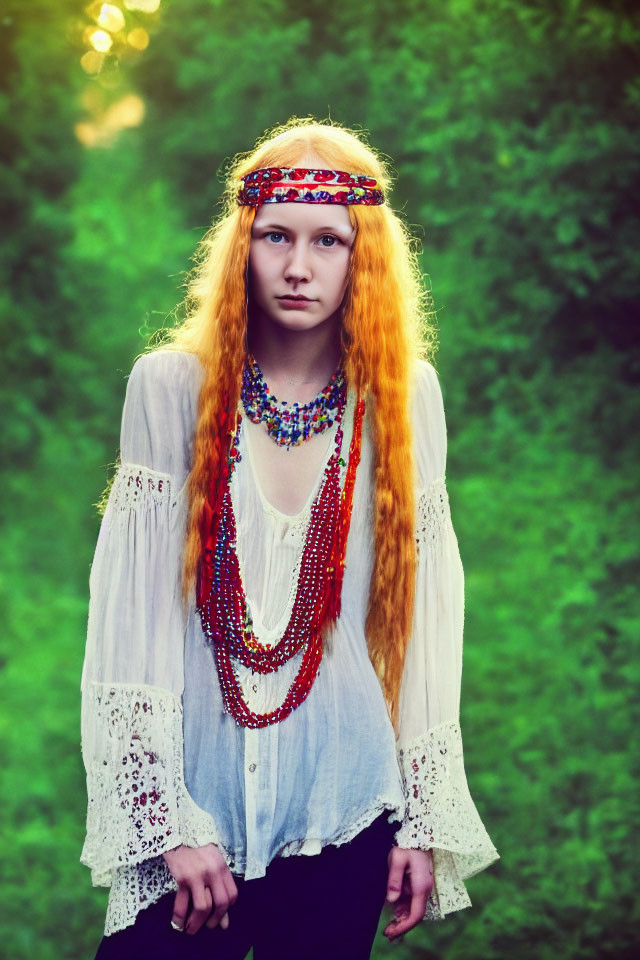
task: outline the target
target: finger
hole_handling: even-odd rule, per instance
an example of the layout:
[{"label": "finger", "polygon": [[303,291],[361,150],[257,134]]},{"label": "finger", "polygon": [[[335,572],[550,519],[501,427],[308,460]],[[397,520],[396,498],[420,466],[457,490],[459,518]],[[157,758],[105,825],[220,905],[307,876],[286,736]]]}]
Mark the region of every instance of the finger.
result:
[{"label": "finger", "polygon": [[394,919],[387,927],[384,932],[388,937],[393,938],[403,935],[423,920],[426,912],[426,907],[430,891],[421,888],[420,891],[416,891],[412,897],[408,915],[399,919]]},{"label": "finger", "polygon": [[396,859],[392,859],[388,875],[386,901],[393,904],[400,896],[402,892],[403,879],[405,868],[405,863]]},{"label": "finger", "polygon": [[212,906],[212,897],[210,889],[204,885],[201,879],[197,884],[192,887],[192,910],[186,924],[186,932],[193,935],[198,932],[210,913]]},{"label": "finger", "polygon": [[394,942],[395,939],[400,936],[400,925],[409,917],[409,910],[398,906],[394,908],[393,914],[393,918],[383,930],[384,936],[388,938],[390,942]]},{"label": "finger", "polygon": [[225,882],[228,898],[229,896],[229,906],[232,906],[236,901],[238,897],[238,889],[231,873],[228,870],[224,878]]},{"label": "finger", "polygon": [[183,931],[185,925],[189,902],[189,888],[180,886],[175,897],[171,923],[172,927],[180,932]]},{"label": "finger", "polygon": [[[227,871],[223,878],[223,882],[225,887],[229,908],[236,902],[238,895],[237,887],[230,872]],[[228,929],[230,923],[228,910],[221,916],[219,924],[220,928],[225,930]],[[212,928],[215,924],[215,917],[213,913],[207,922],[207,927]]]},{"label": "finger", "polygon": [[224,878],[221,874],[216,874],[213,880],[212,892],[213,894],[213,911],[207,921],[207,927],[211,929],[215,928],[227,912],[230,904],[230,900],[225,883]]}]

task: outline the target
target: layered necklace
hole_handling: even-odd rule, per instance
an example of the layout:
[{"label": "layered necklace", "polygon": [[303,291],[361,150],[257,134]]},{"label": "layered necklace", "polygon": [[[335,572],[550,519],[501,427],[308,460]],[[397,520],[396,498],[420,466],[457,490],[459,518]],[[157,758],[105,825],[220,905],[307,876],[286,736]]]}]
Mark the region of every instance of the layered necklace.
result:
[{"label": "layered necklace", "polygon": [[[337,421],[334,450],[325,469],[322,484],[312,504],[299,570],[294,602],[288,624],[280,640],[274,646],[262,646],[255,634],[240,573],[236,544],[236,525],[229,485],[235,466],[241,458],[239,444],[242,417],[238,412],[235,430],[232,434],[220,485],[211,484],[207,515],[208,530],[200,566],[197,605],[206,638],[213,645],[224,707],[242,727],[259,728],[282,721],[306,699],[314,682],[323,655],[322,633],[340,616],[346,545],[351,517],[355,479],[360,456],[364,401],[357,397],[347,466],[342,456],[343,418],[347,396],[345,375],[339,369],[324,390],[309,404],[288,406],[288,412],[297,408],[290,420],[281,416],[282,406],[268,391],[255,359],[248,356],[244,372],[242,398],[244,409],[254,422],[265,422],[269,436],[279,445],[297,445]],[[300,665],[282,704],[273,711],[258,714],[249,708],[233,665],[234,660],[263,675],[277,670],[305,647]],[[344,485],[340,488],[340,469],[346,466]],[[263,397],[263,403],[256,407],[256,397]],[[257,410],[262,414],[254,421]]]}]

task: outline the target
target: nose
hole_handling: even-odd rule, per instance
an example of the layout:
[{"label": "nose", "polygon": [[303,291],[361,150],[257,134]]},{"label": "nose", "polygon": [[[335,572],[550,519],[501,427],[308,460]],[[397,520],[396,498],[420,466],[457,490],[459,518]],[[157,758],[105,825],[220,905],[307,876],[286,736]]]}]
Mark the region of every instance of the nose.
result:
[{"label": "nose", "polygon": [[301,280],[305,281],[311,279],[311,275],[310,256],[307,244],[300,239],[292,245],[286,264],[284,275],[285,279],[294,281]]}]

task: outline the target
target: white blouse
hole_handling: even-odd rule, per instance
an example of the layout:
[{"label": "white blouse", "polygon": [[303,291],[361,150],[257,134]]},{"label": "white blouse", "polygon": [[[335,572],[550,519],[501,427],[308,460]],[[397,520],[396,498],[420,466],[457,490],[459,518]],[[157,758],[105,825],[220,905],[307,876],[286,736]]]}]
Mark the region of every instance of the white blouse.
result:
[{"label": "white blouse", "polygon": [[[181,572],[188,511],[186,481],[191,464],[202,368],[196,355],[164,350],[138,358],[129,377],[122,419],[120,461],[100,530],[91,572],[87,645],[82,680],[82,743],[88,790],[87,834],[81,859],[91,869],[93,884],[111,886],[104,933],[109,934],[132,924],[138,912],[177,887],[161,855],[179,845],[217,844],[231,871],[248,879],[263,876],[272,857],[316,853],[325,845],[346,843],[384,811],[401,824],[394,841],[402,848],[433,849],[435,886],[424,919],[438,919],[471,904],[463,881],[499,858],[470,797],[465,776],[459,718],[464,610],[464,576],[445,485],[446,426],[439,380],[431,364],[416,360],[411,411],[415,439],[417,575],[414,619],[403,672],[397,741],[379,683],[368,656],[364,627],[373,557],[373,448],[370,417],[365,413],[339,620],[327,636],[321,667],[307,699],[282,722],[256,729],[241,727],[223,709],[213,650],[205,641],[194,598],[186,611],[181,602]],[[303,509],[293,517],[280,512],[264,497],[256,432],[263,428],[242,417],[238,460],[231,482],[240,569],[256,635],[263,644],[280,638],[290,615],[310,510],[334,445],[336,426],[307,442],[326,445],[326,458]],[[274,673],[261,675],[236,667],[245,697],[252,710],[263,712],[282,704],[303,652]],[[354,396],[350,392],[344,419],[343,456],[346,460],[353,424]]]}]

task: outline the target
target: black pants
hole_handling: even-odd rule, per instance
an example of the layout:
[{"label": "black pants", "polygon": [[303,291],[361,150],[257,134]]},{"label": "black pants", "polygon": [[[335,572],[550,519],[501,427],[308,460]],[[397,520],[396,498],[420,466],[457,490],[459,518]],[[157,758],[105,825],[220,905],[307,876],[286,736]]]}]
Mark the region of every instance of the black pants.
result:
[{"label": "black pants", "polygon": [[229,927],[209,929],[203,926],[195,936],[175,931],[170,927],[175,893],[168,894],[139,914],[133,926],[102,939],[95,960],[244,960],[252,946],[255,960],[369,960],[386,894],[388,870],[387,859],[398,823],[387,823],[388,810],[348,843],[340,846],[325,846],[317,856],[276,857],[268,866],[264,877],[247,881],[234,875],[239,897],[229,911]]}]

